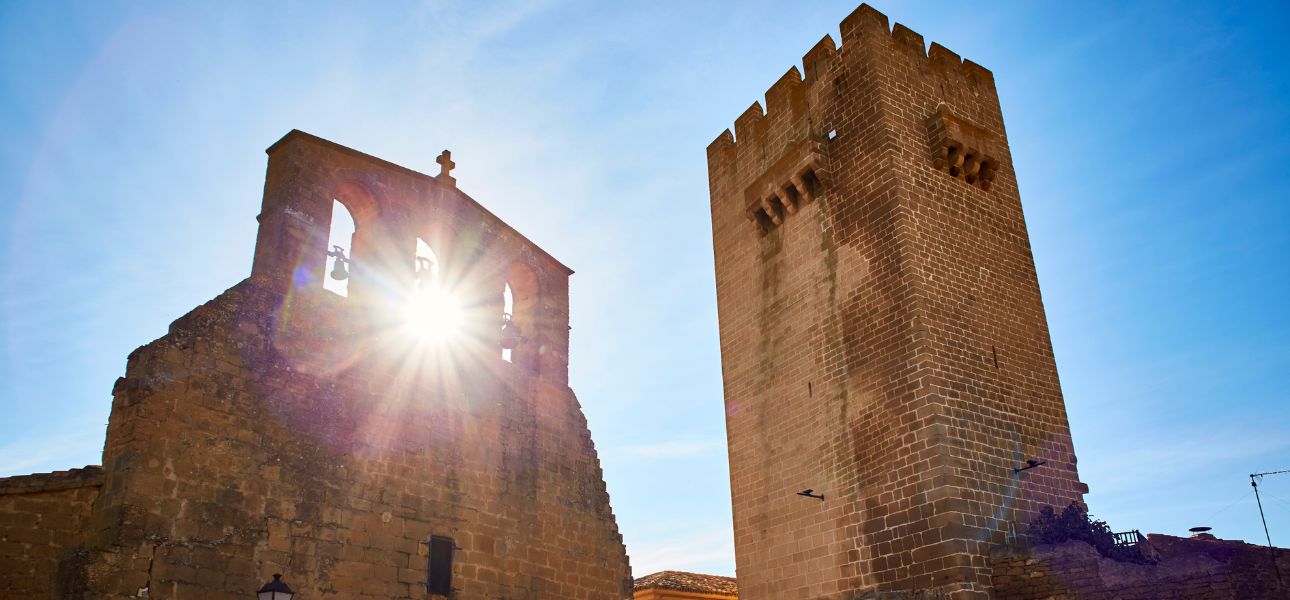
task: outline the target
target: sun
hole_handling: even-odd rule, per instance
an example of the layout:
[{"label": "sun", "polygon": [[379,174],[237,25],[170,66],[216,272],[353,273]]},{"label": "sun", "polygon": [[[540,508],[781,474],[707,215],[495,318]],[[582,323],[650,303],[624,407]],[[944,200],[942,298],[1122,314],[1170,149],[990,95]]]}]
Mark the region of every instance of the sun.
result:
[{"label": "sun", "polygon": [[463,322],[463,314],[457,297],[448,290],[437,284],[433,284],[417,290],[409,296],[402,310],[402,327],[405,333],[419,342],[435,344],[442,344],[456,338],[461,331]]}]

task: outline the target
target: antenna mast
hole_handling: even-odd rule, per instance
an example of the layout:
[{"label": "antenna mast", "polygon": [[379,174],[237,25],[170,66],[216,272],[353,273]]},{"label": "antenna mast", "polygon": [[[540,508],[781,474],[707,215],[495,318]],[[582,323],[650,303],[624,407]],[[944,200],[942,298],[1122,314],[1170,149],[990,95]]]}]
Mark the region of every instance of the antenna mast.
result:
[{"label": "antenna mast", "polygon": [[1265,531],[1265,535],[1279,584],[1283,585],[1280,571],[1276,559],[1275,548],[1272,544],[1260,498],[1256,479],[1268,475],[1285,474],[1290,473],[1290,469],[1250,474],[1251,485],[1254,489],[1262,523]]}]

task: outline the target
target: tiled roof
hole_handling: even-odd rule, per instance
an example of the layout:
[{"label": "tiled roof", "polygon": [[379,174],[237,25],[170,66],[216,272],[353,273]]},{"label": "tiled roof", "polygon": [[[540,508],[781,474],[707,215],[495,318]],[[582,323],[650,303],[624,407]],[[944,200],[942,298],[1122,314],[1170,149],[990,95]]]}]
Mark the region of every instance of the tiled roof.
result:
[{"label": "tiled roof", "polygon": [[678,571],[661,571],[635,580],[634,590],[641,590],[653,588],[705,593],[737,595],[738,591],[736,578]]}]

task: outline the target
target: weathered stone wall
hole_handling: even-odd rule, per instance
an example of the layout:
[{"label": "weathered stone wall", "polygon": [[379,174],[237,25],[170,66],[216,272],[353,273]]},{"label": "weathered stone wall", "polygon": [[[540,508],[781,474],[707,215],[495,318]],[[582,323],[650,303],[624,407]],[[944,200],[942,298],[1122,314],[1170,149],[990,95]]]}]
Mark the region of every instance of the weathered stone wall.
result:
[{"label": "weathered stone wall", "polygon": [[1290,574],[1290,551],[1256,546],[1239,542],[1198,540],[1152,535],[1151,543],[1160,556],[1159,564],[1147,565],[1117,562],[1100,556],[1094,548],[1082,542],[1037,546],[1033,548],[999,547],[991,555],[995,600],[1047,600],[1051,599],[1106,600],[1285,600],[1290,597],[1290,588],[1279,582],[1274,557],[1284,577]]},{"label": "weathered stone wall", "polygon": [[[765,93],[765,112],[757,102],[708,147],[708,155],[737,563],[742,598],[846,598],[859,591],[926,591],[958,598],[986,598],[990,586],[989,547],[1004,540],[1011,523],[1026,523],[1044,505],[1062,506],[1082,497],[1069,430],[992,73],[935,44],[926,51],[922,37],[864,5],[841,23],[841,48],[827,36]],[[1041,468],[1015,473],[1029,458],[1047,461]],[[825,501],[794,495],[807,487],[825,495]]]},{"label": "weathered stone wall", "polygon": [[78,544],[102,482],[102,469],[95,466],[68,471],[4,478],[0,478],[0,598],[57,598],[58,566]]},{"label": "weathered stone wall", "polygon": [[[630,570],[583,414],[567,382],[568,270],[441,178],[428,177],[295,131],[272,147],[253,276],[174,322],[167,335],[133,352],[116,386],[104,454],[105,479],[81,552],[61,566],[72,584],[66,598],[247,598],[276,571],[304,598],[426,598],[428,539],[449,536],[457,547],[452,571],[456,599],[576,598],[617,600],[631,594]],[[411,283],[416,236],[435,243],[441,275],[465,304],[464,336],[442,347],[408,336],[399,314]],[[354,267],[348,298],[321,289],[332,198],[342,200],[355,216]],[[499,351],[503,285],[509,281],[516,292],[515,317],[526,336],[509,363]]]}]

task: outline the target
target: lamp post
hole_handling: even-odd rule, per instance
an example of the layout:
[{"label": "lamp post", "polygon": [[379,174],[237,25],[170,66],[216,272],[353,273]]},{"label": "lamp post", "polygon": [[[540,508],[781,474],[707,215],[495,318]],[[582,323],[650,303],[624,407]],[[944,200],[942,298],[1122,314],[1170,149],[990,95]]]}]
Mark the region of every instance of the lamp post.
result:
[{"label": "lamp post", "polygon": [[291,600],[294,594],[287,584],[281,580],[281,574],[274,573],[273,580],[263,585],[257,592],[258,600]]}]

